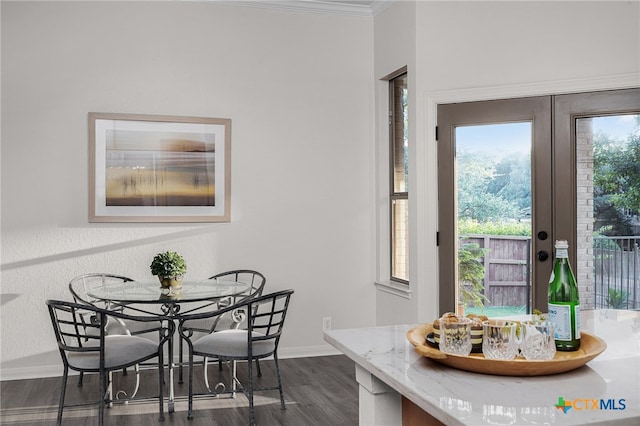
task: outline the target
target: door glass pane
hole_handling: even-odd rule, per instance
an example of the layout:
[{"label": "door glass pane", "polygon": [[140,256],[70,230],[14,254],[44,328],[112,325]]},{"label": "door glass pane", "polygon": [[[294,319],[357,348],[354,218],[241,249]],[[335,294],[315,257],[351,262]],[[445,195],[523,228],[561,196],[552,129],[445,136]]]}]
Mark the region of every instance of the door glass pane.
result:
[{"label": "door glass pane", "polygon": [[531,285],[532,182],[531,177],[532,122],[518,122],[499,124],[460,126],[455,129],[456,167],[458,259],[458,307],[466,312],[493,316],[528,313],[530,309]]},{"label": "door glass pane", "polygon": [[640,115],[625,114],[621,115],[583,118],[576,120],[577,226],[577,277],[582,289],[593,289],[593,293],[585,290],[581,295],[581,304],[597,308],[640,309],[640,119]]}]

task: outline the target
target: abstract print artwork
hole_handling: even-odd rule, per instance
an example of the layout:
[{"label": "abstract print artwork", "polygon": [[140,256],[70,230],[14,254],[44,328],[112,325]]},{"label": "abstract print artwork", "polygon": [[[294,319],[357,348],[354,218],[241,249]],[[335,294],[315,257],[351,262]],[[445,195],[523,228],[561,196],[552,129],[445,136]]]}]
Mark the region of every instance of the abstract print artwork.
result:
[{"label": "abstract print artwork", "polygon": [[230,131],[231,123],[230,119],[89,113],[91,164],[90,222],[216,222],[229,221],[230,181]]}]

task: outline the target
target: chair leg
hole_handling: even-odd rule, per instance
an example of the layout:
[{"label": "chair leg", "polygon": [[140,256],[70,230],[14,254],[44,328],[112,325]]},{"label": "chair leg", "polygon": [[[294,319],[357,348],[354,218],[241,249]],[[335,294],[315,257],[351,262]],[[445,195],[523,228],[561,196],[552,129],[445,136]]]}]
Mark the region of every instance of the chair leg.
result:
[{"label": "chair leg", "polygon": [[255,425],[254,407],[253,382],[253,363],[251,359],[248,359],[247,362],[248,369],[247,386],[247,394],[249,401],[249,425],[251,426]]},{"label": "chair leg", "polygon": [[82,387],[83,385],[83,378],[84,374],[85,373],[81,372],[79,374],[78,384],[77,385],[78,387]]},{"label": "chair leg", "polygon": [[280,397],[281,403],[281,409],[284,410],[286,409],[282,385],[280,372],[279,368],[279,364],[278,360],[277,353],[274,352],[273,356],[276,369],[276,372]]},{"label": "chair leg", "polygon": [[108,402],[108,406],[109,408],[113,407],[113,398],[114,400],[113,391],[113,375],[112,371],[109,371],[108,374],[107,387],[105,397]]},{"label": "chair leg", "polygon": [[104,417],[105,399],[107,391],[107,373],[104,371],[100,371],[99,376],[100,399],[99,400],[99,426],[104,426]]},{"label": "chair leg", "polygon": [[193,354],[190,348],[189,355],[189,360],[188,373],[189,377],[188,392],[188,413],[187,418],[192,421],[193,417],[193,361]]},{"label": "chair leg", "polygon": [[[164,386],[164,363],[163,354],[164,348],[160,347],[158,354],[158,383],[159,391],[158,389],[159,395],[159,421],[164,421],[164,396],[163,392]],[[139,371],[137,371],[138,376],[139,378]],[[137,370],[139,365],[136,365]],[[137,393],[137,387],[136,390]]]},{"label": "chair leg", "polygon": [[258,377],[262,377],[262,374],[260,366],[259,359],[256,359],[255,361],[257,369],[257,375]]},{"label": "chair leg", "polygon": [[66,387],[68,375],[68,366],[65,364],[64,368],[62,380],[62,385],[58,410],[57,419],[57,426],[61,426],[64,403],[66,391]]},{"label": "chair leg", "polygon": [[178,383],[183,385],[183,340],[181,336],[180,335],[178,340],[179,352],[179,366]]}]

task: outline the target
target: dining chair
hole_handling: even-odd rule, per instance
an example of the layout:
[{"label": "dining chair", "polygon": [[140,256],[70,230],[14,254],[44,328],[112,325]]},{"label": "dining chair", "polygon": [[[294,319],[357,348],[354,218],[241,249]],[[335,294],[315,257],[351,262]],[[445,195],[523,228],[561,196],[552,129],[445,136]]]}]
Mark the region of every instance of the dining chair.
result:
[{"label": "dining chair", "polygon": [[[71,404],[64,404],[69,369],[83,373],[99,373],[99,425],[104,425],[104,406],[113,402],[110,377],[111,372],[157,358],[158,380],[159,419],[164,421],[163,399],[164,357],[162,348],[172,334],[175,327],[174,323],[161,316],[133,316],[118,312],[89,305],[65,301],[47,300],[47,304],[52,324],[63,365],[63,377],[57,417],[57,425],[61,425],[64,407],[80,406],[97,403],[96,401]],[[148,323],[159,322],[160,336],[159,344],[139,336],[123,335],[108,335],[107,330],[108,323],[116,319]],[[92,316],[86,316],[89,311]]]},{"label": "dining chair", "polygon": [[251,284],[251,288],[239,295],[233,297],[240,300],[243,296],[259,294],[262,292],[266,283],[266,279],[265,275],[255,270],[245,269],[239,269],[237,270],[232,270],[219,273],[207,278],[210,280],[214,280],[218,279],[223,280],[239,282]]},{"label": "dining chair", "polygon": [[[82,303],[98,307],[109,308],[109,305],[105,301],[91,297],[89,293],[92,288],[114,282],[128,282],[133,280],[127,277],[115,274],[99,273],[89,273],[74,277],[69,283],[69,289],[75,302]],[[84,322],[91,322],[92,311],[78,312]],[[81,371],[78,380],[78,386],[82,386],[84,375]]]},{"label": "dining chair", "polygon": [[96,287],[107,285],[112,283],[133,282],[133,279],[120,275],[108,273],[86,273],[74,277],[69,283],[69,289],[76,303],[84,303],[99,307],[104,307],[108,309],[109,305],[103,300],[94,298],[89,295],[90,290]]},{"label": "dining chair", "polygon": [[[243,269],[241,270],[235,270],[219,273],[210,277],[209,280],[223,280],[239,282],[250,284],[251,288],[240,294],[223,299],[219,303],[219,307],[223,308],[237,303],[244,299],[261,296],[266,284],[266,277],[261,273],[254,270]],[[217,321],[213,324],[213,328],[210,332],[233,328],[237,329],[240,325],[237,318],[229,314],[219,316]]]},{"label": "dining chair", "polygon": [[[252,286],[244,292],[237,295],[224,298],[212,304],[218,309],[222,309],[235,304],[247,298],[251,298],[261,296],[266,284],[266,277],[261,273],[255,270],[247,269],[240,269],[222,272],[209,277],[208,280],[215,280],[239,282],[249,284]],[[215,321],[204,320],[199,322],[192,321],[190,331],[192,333],[204,333],[208,334],[217,331],[240,328],[243,320],[242,316],[234,315],[233,312],[227,312],[218,316]],[[208,364],[209,358],[204,358],[203,363],[204,367],[203,372],[205,383],[209,390],[208,373]],[[182,366],[183,347],[182,339],[179,339],[179,360]],[[256,366],[259,378],[262,374],[258,359],[256,362]],[[179,378],[182,383],[182,369],[180,369]],[[222,364],[219,360],[219,370],[222,370]],[[208,309],[209,305],[204,307]]]},{"label": "dining chair", "polygon": [[[88,273],[74,277],[69,284],[69,289],[76,303],[83,303],[102,308],[111,310],[115,310],[123,312],[127,307],[127,305],[121,304],[116,304],[90,296],[90,291],[95,287],[121,283],[127,283],[136,284],[134,280],[128,277],[120,275],[108,273]],[[118,321],[110,325],[108,332],[114,334],[125,334],[138,335],[157,331],[157,327],[152,327],[135,321],[128,324],[127,321]]]},{"label": "dining chair", "polygon": [[[235,296],[222,300],[220,304],[221,307],[229,306],[237,303],[244,299],[261,296],[264,290],[266,283],[266,277],[261,273],[254,270],[242,269],[223,272],[210,277],[209,280],[225,279],[237,282],[242,282],[251,284],[251,288],[245,292]],[[219,331],[227,329],[237,329],[241,327],[242,320],[242,316],[234,315],[231,313],[218,317],[213,326],[213,331]],[[204,375],[206,384],[208,384],[207,362],[205,358],[204,363]],[[262,376],[259,360],[255,359],[258,377]],[[222,370],[221,362],[219,361],[219,370]]]},{"label": "dining chair", "polygon": [[[134,280],[128,277],[116,274],[108,273],[86,273],[74,277],[69,283],[69,289],[75,302],[89,305],[113,311],[125,312],[125,306],[121,305],[115,305],[107,301],[95,298],[90,295],[91,290],[96,287],[119,283],[131,283],[135,285]],[[159,331],[161,327],[157,324],[150,324],[137,321],[128,321],[124,319],[114,317],[114,321],[110,321],[107,327],[107,334],[145,335]],[[135,365],[136,379],[135,387],[130,396],[135,396],[139,387],[140,382],[139,371],[139,366]],[[78,386],[82,386],[84,374],[80,372],[78,380]],[[79,312],[80,316],[94,315],[90,312]],[[88,317],[83,320],[89,321]]]},{"label": "dining chair", "polygon": [[[182,317],[179,322],[178,329],[180,336],[187,342],[189,355],[188,418],[193,420],[193,395],[228,393],[230,391],[212,392],[193,393],[194,356],[211,357],[230,363],[232,388],[235,393],[235,384],[239,384],[249,401],[249,425],[255,424],[253,395],[255,391],[278,390],[280,395],[281,409],[286,409],[280,373],[277,351],[293,289],[281,291],[253,298],[246,298],[235,304],[218,311],[191,314]],[[216,332],[194,339],[189,324],[195,321],[199,324],[203,319],[214,322],[219,315],[233,312],[246,317],[246,329],[229,329]],[[276,369],[277,385],[256,387],[254,383],[252,364],[254,360],[266,358],[273,355]],[[236,377],[236,363],[239,359],[247,361],[248,372],[246,385],[242,385]]]}]

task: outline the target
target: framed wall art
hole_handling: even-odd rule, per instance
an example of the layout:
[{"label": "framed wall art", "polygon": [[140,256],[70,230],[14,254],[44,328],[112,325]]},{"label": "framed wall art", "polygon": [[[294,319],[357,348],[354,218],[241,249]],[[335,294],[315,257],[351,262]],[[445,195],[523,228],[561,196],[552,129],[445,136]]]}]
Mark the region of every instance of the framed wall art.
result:
[{"label": "framed wall art", "polygon": [[90,167],[89,222],[230,222],[230,157],[231,119],[102,113],[89,113]]}]

